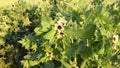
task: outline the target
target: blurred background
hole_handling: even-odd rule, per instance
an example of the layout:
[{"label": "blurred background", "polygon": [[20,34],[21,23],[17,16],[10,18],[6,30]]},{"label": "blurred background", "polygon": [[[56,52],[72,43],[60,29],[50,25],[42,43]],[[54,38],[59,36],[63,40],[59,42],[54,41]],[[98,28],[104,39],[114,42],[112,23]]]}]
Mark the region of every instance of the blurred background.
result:
[{"label": "blurred background", "polygon": [[[12,3],[19,1],[17,0],[0,0],[0,7],[9,6],[7,5],[14,4]],[[35,4],[43,0],[24,0],[22,1],[26,1],[31,4]],[[116,1],[117,0],[104,0],[104,2],[102,3],[106,4],[110,4]],[[80,0],[85,3],[90,3],[88,2],[93,0],[91,0]]]},{"label": "blurred background", "polygon": [[[17,0],[0,0],[0,7],[9,6],[7,5],[14,4],[12,3],[19,1]],[[28,3],[35,4],[38,2],[42,1],[40,0],[24,0],[22,1],[27,1]]]}]

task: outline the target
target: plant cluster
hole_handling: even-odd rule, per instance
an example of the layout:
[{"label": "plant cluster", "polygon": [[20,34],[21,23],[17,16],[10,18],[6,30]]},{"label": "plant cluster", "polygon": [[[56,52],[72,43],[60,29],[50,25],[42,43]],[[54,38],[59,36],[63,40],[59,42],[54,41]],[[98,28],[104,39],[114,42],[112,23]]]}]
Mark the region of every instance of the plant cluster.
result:
[{"label": "plant cluster", "polygon": [[120,1],[118,0],[111,1],[107,0],[42,0],[36,4],[32,5],[24,1],[20,0],[19,1],[7,7],[1,7],[0,12],[0,68],[119,68],[120,66],[120,42],[119,38],[120,34]]}]

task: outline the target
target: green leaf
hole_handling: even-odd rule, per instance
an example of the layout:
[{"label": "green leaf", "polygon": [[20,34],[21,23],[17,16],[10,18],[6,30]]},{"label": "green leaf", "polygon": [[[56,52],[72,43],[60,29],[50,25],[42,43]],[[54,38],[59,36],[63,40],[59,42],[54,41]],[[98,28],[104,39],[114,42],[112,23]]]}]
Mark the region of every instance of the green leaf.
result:
[{"label": "green leaf", "polygon": [[91,23],[90,23],[86,25],[84,31],[83,35],[83,39],[89,39],[94,36],[94,34],[96,29],[96,25]]},{"label": "green leaf", "polygon": [[33,44],[31,48],[32,49],[36,52],[37,50],[37,45],[35,44]]},{"label": "green leaf", "polygon": [[36,34],[37,35],[39,35],[43,33],[48,31],[49,29],[50,31],[51,24],[52,26],[54,22],[48,17],[42,17],[41,24],[41,28],[40,26],[35,28],[34,31]]},{"label": "green leaf", "polygon": [[44,32],[42,32],[40,27],[36,27],[34,30],[34,33],[35,31],[36,35],[39,35],[43,33]]},{"label": "green leaf", "polygon": [[104,53],[104,48],[101,48],[99,52],[99,54],[103,55]]},{"label": "green leaf", "polygon": [[23,66],[23,68],[29,68],[30,67],[29,64],[28,60],[22,60],[21,62]]},{"label": "green leaf", "polygon": [[113,68],[111,64],[109,63],[108,63],[104,65],[103,68]]},{"label": "green leaf", "polygon": [[51,61],[49,61],[44,64],[44,68],[54,68],[54,63]]},{"label": "green leaf", "polygon": [[67,47],[67,49],[63,52],[63,56],[64,56],[68,59],[70,60],[72,56],[73,58],[78,52],[78,47],[79,49],[78,45],[72,44],[70,45],[72,46]]},{"label": "green leaf", "polygon": [[44,57],[40,59],[40,62],[44,63],[45,61],[46,63],[47,57]]},{"label": "green leaf", "polygon": [[91,48],[86,46],[86,48],[82,51],[81,52],[81,56],[83,59],[87,59],[93,55],[92,49]]},{"label": "green leaf", "polygon": [[0,37],[5,37],[7,34],[7,32],[0,32]]},{"label": "green leaf", "polygon": [[[21,39],[23,40],[17,41],[22,44],[22,47],[26,47],[24,48],[28,50],[32,48],[33,48],[33,47],[31,47],[35,45],[36,46],[36,44],[35,44],[36,40],[35,39],[34,41],[35,37],[31,35],[27,35],[29,36],[25,36],[25,38]],[[35,48],[34,46],[34,51],[35,50],[37,50]]]},{"label": "green leaf", "polygon": [[68,63],[63,60],[60,60],[63,65],[67,68],[72,68],[72,66]]},{"label": "green leaf", "polygon": [[56,31],[54,29],[50,31],[43,36],[43,38],[48,39],[50,41],[52,41],[54,39]]},{"label": "green leaf", "polygon": [[0,38],[0,45],[4,45],[5,42],[4,39]]},{"label": "green leaf", "polygon": [[[75,47],[70,47],[72,48],[68,48],[65,52],[65,56],[66,55],[69,60],[70,58],[75,56],[76,49],[73,48]],[[74,45],[73,44],[73,46],[74,46]]]},{"label": "green leaf", "polygon": [[65,28],[65,32],[67,35],[69,37],[73,39],[76,38],[80,38],[81,37],[83,32],[82,31],[80,28],[72,27],[67,27],[69,28]]},{"label": "green leaf", "polygon": [[53,21],[48,17],[42,17],[41,21],[41,25],[42,27],[41,31],[48,31],[51,25],[52,23],[53,25]]},{"label": "green leaf", "polygon": [[31,57],[31,55],[27,54],[29,55],[25,55],[24,58],[25,59],[30,59]]},{"label": "green leaf", "polygon": [[69,46],[70,46],[71,42],[71,41],[67,36],[62,39],[62,40],[64,47]]},{"label": "green leaf", "polygon": [[29,65],[32,66],[38,65],[39,63],[39,61],[37,60],[33,60],[35,61],[29,61]]},{"label": "green leaf", "polygon": [[25,47],[25,49],[29,50],[30,48],[30,40],[28,39],[23,39],[19,41],[18,42],[22,44],[23,47]]}]

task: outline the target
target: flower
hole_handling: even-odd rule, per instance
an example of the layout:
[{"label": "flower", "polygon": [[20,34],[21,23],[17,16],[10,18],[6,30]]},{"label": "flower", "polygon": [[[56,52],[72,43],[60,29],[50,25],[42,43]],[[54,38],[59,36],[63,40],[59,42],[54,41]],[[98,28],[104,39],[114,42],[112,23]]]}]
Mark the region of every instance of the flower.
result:
[{"label": "flower", "polygon": [[60,19],[57,23],[63,25],[61,26],[66,26],[67,21],[65,20]]},{"label": "flower", "polygon": [[70,63],[72,67],[73,68],[79,68],[77,65],[77,59],[76,58],[72,61],[70,61]]},{"label": "flower", "polygon": [[115,44],[117,44],[118,40],[118,35],[113,35],[112,42]]},{"label": "flower", "polygon": [[113,35],[112,41],[113,43],[113,49],[116,49],[117,48],[118,38],[119,38],[118,35]]},{"label": "flower", "polygon": [[16,5],[12,4],[12,8],[13,7]]},{"label": "flower", "polygon": [[59,39],[65,36],[64,32],[62,31],[60,32],[58,32],[57,37]]},{"label": "flower", "polygon": [[52,61],[53,56],[53,52],[52,51],[48,51],[46,54],[50,61],[51,59]]},{"label": "flower", "polygon": [[59,31],[63,31],[64,29],[64,27],[60,24],[56,23],[58,24],[55,24],[55,31],[56,29],[59,33]]},{"label": "flower", "polygon": [[58,39],[63,37],[64,35],[65,37],[64,31],[63,33],[64,29],[64,26],[66,26],[66,22],[68,21],[61,19],[58,21],[57,22],[55,25],[55,30],[57,30],[58,31],[57,36]]}]

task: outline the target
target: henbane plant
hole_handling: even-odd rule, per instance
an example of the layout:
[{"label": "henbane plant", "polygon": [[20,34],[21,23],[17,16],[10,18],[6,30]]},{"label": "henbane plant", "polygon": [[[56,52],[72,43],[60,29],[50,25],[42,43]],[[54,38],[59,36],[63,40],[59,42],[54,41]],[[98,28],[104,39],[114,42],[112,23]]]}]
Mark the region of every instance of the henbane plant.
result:
[{"label": "henbane plant", "polygon": [[20,0],[20,1],[5,8],[0,9],[0,62],[1,60],[0,68],[8,67],[11,68],[115,68],[113,67],[118,68],[120,67],[120,46],[119,39],[120,29],[119,31],[120,24],[120,20],[119,19],[120,15],[119,13],[120,9],[119,4],[120,6],[120,1],[116,0],[110,3],[105,3],[109,1],[107,0],[82,0],[84,1],[76,0],[42,0],[37,4],[32,5],[24,1]]}]

